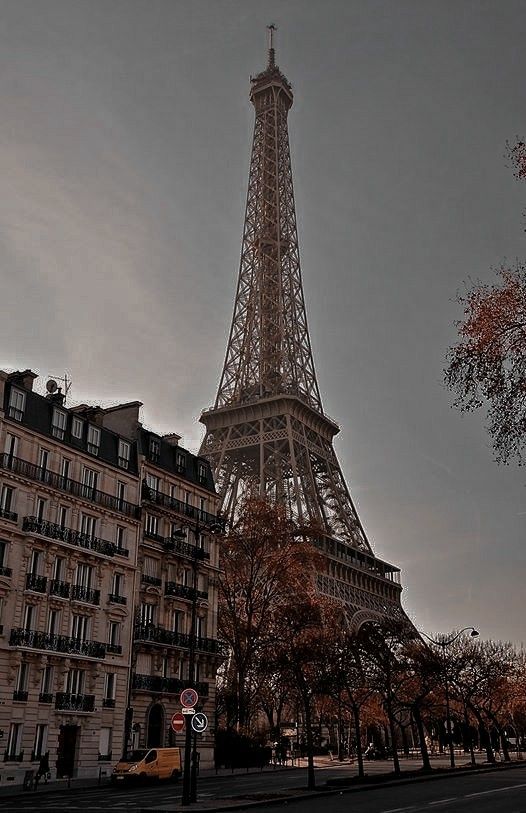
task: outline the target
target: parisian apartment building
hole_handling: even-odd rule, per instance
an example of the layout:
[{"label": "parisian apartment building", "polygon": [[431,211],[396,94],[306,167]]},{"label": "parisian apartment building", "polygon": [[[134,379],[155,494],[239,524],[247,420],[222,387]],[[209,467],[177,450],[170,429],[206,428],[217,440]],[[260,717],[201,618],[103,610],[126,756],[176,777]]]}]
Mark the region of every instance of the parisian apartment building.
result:
[{"label": "parisian apartment building", "polygon": [[[0,787],[19,783],[47,757],[52,778],[108,775],[125,748],[184,746],[184,735],[171,731],[170,717],[181,709],[179,694],[188,683],[191,654],[200,706],[213,724],[215,678],[221,655],[217,639],[218,501],[208,462],[184,449],[177,434],[161,436],[140,424],[140,401],[105,408],[86,404],[69,405],[54,380],[45,385],[32,370],[18,372],[0,372],[0,668],[3,679],[0,685]],[[213,729],[198,737],[202,767],[213,762]]]}]

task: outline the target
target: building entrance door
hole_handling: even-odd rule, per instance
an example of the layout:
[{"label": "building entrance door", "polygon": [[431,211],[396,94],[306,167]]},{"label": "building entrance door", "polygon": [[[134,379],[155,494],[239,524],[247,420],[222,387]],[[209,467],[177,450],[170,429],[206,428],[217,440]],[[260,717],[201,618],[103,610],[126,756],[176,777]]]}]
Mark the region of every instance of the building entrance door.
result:
[{"label": "building entrance door", "polygon": [[57,760],[56,766],[57,768],[57,778],[68,777],[73,777],[75,769],[78,739],[79,727],[71,724],[61,725],[58,739]]},{"label": "building entrance door", "polygon": [[148,717],[147,740],[147,747],[162,747],[163,743],[163,731],[164,713],[161,704],[157,703],[151,707]]}]

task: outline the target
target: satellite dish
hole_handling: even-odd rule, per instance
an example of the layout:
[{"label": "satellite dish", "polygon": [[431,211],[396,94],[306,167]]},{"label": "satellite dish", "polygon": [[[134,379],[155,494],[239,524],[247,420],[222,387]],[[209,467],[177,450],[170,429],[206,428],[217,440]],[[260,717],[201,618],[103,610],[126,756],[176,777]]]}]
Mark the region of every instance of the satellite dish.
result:
[{"label": "satellite dish", "polygon": [[46,389],[48,393],[52,394],[56,392],[58,388],[58,384],[57,383],[54,379],[51,379],[47,381],[46,385]]}]

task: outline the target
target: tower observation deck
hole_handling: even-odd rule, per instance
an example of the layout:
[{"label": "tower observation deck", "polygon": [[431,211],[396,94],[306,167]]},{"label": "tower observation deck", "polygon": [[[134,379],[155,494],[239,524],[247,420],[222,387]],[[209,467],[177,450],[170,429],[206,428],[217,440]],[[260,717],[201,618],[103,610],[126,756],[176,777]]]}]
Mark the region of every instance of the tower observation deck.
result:
[{"label": "tower observation deck", "polygon": [[274,26],[269,27],[268,66],[251,79],[250,98],[256,112],[239,274],[233,316],[222,374],[214,406],[203,412],[200,419],[207,429],[200,452],[212,465],[226,518],[233,521],[240,499],[250,493],[284,504],[289,515],[301,523],[312,522],[322,529],[317,544],[323,554],[324,568],[318,575],[318,590],[346,603],[353,626],[375,618],[404,616],[400,603],[399,569],[375,557],[360,521],[333,448],[333,439],[340,429],[323,411],[311,349],[302,284],[288,130],[288,113],[294,101],[291,86],[276,64],[273,42]]}]

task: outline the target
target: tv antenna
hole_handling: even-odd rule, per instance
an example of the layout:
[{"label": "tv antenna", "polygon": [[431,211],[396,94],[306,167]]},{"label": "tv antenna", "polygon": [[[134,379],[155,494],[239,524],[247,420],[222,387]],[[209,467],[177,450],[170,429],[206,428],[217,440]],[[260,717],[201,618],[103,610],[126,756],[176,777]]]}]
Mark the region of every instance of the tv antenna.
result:
[{"label": "tv antenna", "polygon": [[64,398],[68,398],[67,397],[71,387],[72,383],[71,379],[67,375],[65,372],[63,377],[55,376],[51,376],[46,383],[46,389],[49,394],[54,394],[57,390],[62,389],[58,387],[57,381],[63,382],[64,386]]}]

